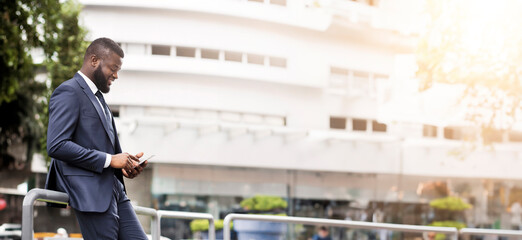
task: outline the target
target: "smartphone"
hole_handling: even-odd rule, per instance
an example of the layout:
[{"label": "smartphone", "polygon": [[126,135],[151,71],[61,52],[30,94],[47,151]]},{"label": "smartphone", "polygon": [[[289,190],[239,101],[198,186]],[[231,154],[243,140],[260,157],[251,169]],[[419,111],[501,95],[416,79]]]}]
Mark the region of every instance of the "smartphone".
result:
[{"label": "smartphone", "polygon": [[156,155],[152,155],[148,157],[142,157],[139,162],[140,165],[146,161],[149,160],[155,156]]}]

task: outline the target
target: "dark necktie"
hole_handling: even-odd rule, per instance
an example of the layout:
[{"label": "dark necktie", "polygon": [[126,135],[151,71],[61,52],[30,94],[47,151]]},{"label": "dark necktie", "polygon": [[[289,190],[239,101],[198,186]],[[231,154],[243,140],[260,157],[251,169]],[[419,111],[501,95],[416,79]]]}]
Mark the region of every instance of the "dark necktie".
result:
[{"label": "dark necktie", "polygon": [[104,113],[105,113],[105,118],[107,125],[109,129],[109,136],[112,143],[114,143],[115,136],[114,135],[114,130],[112,125],[112,121],[110,112],[102,94],[100,91],[97,91],[95,95],[98,98],[102,105]]}]

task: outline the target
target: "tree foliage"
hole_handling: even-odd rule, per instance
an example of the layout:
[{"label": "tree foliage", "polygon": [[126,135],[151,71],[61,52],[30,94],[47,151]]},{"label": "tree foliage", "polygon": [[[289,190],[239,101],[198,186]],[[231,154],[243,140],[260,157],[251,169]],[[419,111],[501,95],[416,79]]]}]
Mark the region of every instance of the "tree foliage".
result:
[{"label": "tree foliage", "polygon": [[84,53],[89,44],[85,40],[86,32],[79,23],[79,15],[81,11],[81,6],[73,1],[67,1],[62,6],[60,14],[56,20],[59,24],[53,29],[57,34],[47,52],[51,53],[46,60],[46,65],[51,81],[50,86],[45,93],[45,100],[43,110],[41,116],[44,135],[41,138],[41,153],[49,160],[46,150],[46,137],[48,122],[48,101],[53,91],[63,82],[71,78],[82,67]]},{"label": "tree foliage", "polygon": [[496,2],[465,0],[458,1],[448,0],[426,0],[426,6],[427,20],[425,29],[422,33],[417,53],[418,72],[417,76],[420,80],[420,90],[426,90],[439,83],[464,85],[466,87],[459,104],[466,108],[465,120],[481,128],[482,137],[495,129],[509,129],[518,120],[521,108],[522,74],[522,35],[520,31],[522,24],[522,18],[518,11],[522,6],[521,1],[511,0],[504,0]]},{"label": "tree foliage", "polygon": [[[38,149],[40,138],[45,136],[45,130],[47,114],[47,101],[51,91],[62,81],[70,77],[75,73],[71,69],[79,69],[79,60],[83,55],[85,31],[78,25],[79,5],[73,1],[61,2],[57,0],[0,0],[0,16],[1,20],[0,29],[0,110],[2,116],[0,120],[0,169],[16,167],[23,168],[31,157],[33,152]],[[42,50],[45,59],[42,63],[34,64],[31,54],[35,50]],[[48,72],[53,81],[34,80],[37,72]],[[21,157],[19,152],[12,149],[23,149],[25,153]]]}]

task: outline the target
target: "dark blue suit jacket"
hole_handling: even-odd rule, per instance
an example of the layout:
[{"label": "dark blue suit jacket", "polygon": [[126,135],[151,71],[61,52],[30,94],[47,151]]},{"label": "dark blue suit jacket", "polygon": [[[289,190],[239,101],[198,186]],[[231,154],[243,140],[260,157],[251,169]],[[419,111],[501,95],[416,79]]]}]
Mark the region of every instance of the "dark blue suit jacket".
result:
[{"label": "dark blue suit jacket", "polygon": [[81,76],[77,72],[73,78],[61,84],[52,94],[49,105],[49,121],[47,139],[47,152],[52,159],[46,183],[46,189],[54,190],[68,193],[70,199],[69,204],[75,209],[86,212],[105,212],[108,208],[113,194],[114,174],[123,183],[122,171],[111,167],[103,168],[107,153],[112,154],[121,153],[121,149],[114,124],[112,120],[115,138],[114,143],[110,139],[108,133],[109,129],[105,120],[103,111],[95,96]]}]

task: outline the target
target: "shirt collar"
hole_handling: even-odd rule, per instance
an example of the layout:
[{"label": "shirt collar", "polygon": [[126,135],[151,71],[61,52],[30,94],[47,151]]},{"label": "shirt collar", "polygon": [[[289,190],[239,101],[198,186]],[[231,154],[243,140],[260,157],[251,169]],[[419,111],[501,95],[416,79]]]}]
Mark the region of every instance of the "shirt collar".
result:
[{"label": "shirt collar", "polygon": [[95,95],[97,91],[98,91],[98,89],[94,83],[93,81],[92,81],[85,75],[80,71],[77,72],[82,76],[82,77],[89,87],[90,89]]}]

